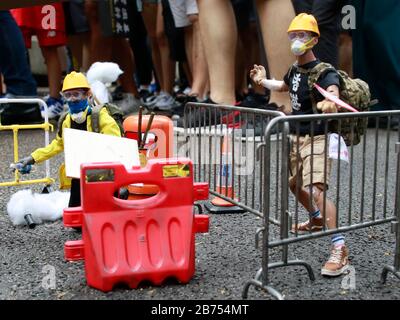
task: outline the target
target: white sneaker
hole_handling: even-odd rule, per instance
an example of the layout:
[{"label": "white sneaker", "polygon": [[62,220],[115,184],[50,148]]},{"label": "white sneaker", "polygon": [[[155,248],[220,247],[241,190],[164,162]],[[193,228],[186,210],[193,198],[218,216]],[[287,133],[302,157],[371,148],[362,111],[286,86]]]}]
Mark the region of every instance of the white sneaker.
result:
[{"label": "white sneaker", "polygon": [[159,97],[159,94],[155,94],[151,96],[144,99],[143,102],[148,106],[152,106],[156,101]]},{"label": "white sneaker", "polygon": [[155,95],[146,99],[146,107],[147,105],[150,109],[154,108],[154,107],[158,101],[159,100],[163,98],[163,97],[169,93],[163,91],[159,91],[161,92],[157,95]]},{"label": "white sneaker", "polygon": [[[58,99],[50,97],[46,97],[46,103],[48,107],[48,117],[49,119],[53,119],[61,115],[61,114],[64,110],[64,104],[62,100],[63,99]],[[40,109],[42,118],[44,119],[45,117],[45,111],[43,106],[41,106]]]},{"label": "white sneaker", "polygon": [[174,108],[175,106],[175,99],[169,94],[164,92],[162,96],[160,93],[160,98],[158,99],[157,100],[154,106],[154,109],[162,110],[164,111],[168,111]]},{"label": "white sneaker", "polygon": [[130,93],[123,93],[123,99],[119,101],[115,102],[120,108],[125,115],[138,112],[141,105],[141,101],[132,94]]}]

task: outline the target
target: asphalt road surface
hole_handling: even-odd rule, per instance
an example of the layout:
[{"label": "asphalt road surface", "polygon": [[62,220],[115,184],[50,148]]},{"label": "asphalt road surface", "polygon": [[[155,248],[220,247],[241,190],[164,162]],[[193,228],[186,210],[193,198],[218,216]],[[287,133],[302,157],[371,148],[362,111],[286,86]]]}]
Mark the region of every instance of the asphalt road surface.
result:
[{"label": "asphalt road surface", "polygon": [[[119,288],[107,294],[86,286],[83,262],[70,263],[64,260],[63,246],[66,241],[79,239],[81,235],[72,229],[64,228],[62,221],[42,224],[31,230],[26,227],[14,227],[7,216],[6,206],[12,194],[25,187],[1,187],[0,192],[0,299],[195,299],[240,299],[244,283],[253,278],[261,265],[261,250],[255,248],[254,241],[255,230],[263,224],[261,219],[249,213],[232,215],[210,215],[210,233],[196,235],[196,273],[190,283],[183,285],[170,281],[159,288],[147,284],[135,290]],[[390,231],[390,225],[382,226],[354,231],[347,234],[346,240],[349,247],[351,264],[354,268],[355,282],[349,287],[343,277],[330,279],[320,276],[320,269],[328,257],[330,242],[330,238],[324,238],[290,245],[290,257],[306,260],[311,264],[317,279],[312,283],[308,278],[305,270],[299,267],[282,268],[271,271],[271,285],[282,293],[286,299],[400,299],[400,280],[390,275],[385,285],[380,284],[380,275],[384,265],[393,264],[394,258],[395,237]],[[12,161],[12,137],[10,133],[0,132],[0,181],[12,179],[8,166]],[[43,132],[36,130],[30,130],[20,133],[20,157],[29,155],[32,150],[43,145]],[[272,299],[266,292],[250,288],[249,299]],[[56,178],[59,166],[64,158],[61,154],[51,161],[51,175]],[[49,274],[49,270],[55,271],[56,287],[48,288],[44,283],[44,277]],[[36,166],[30,177],[41,177],[43,166]],[[273,249],[270,256],[274,259],[279,259],[280,249]],[[373,192],[369,183],[364,192],[370,196]],[[40,192],[43,186],[35,185],[30,187],[36,192]],[[394,189],[394,179],[391,179],[389,188]],[[348,191],[342,189],[342,199]],[[389,174],[393,177],[395,172],[392,168]],[[393,198],[389,202],[392,208]]]}]

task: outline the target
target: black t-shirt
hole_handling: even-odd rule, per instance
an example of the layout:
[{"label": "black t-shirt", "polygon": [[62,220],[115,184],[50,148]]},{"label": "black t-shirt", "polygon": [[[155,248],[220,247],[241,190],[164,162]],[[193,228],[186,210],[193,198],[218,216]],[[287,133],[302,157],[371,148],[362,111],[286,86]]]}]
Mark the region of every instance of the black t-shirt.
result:
[{"label": "black t-shirt", "polygon": [[[308,83],[308,75],[297,70],[296,66],[293,66],[284,77],[284,82],[288,85],[293,115],[302,115],[313,114],[312,99],[312,95],[315,102],[319,102],[325,99],[315,88],[311,92]],[[334,69],[323,74],[317,82],[318,85],[325,89],[332,85],[340,86],[340,82],[338,74]],[[300,134],[303,135],[310,134],[310,122],[300,122]],[[323,134],[324,132],[324,123],[316,123],[314,126],[314,135]],[[303,69],[311,69],[321,62],[319,60],[315,60],[299,67]],[[291,125],[291,131],[295,133],[295,126]]]},{"label": "black t-shirt", "polygon": [[73,129],[87,131],[87,117],[86,120],[82,123],[80,123],[80,124],[76,122],[71,119],[71,129]]}]

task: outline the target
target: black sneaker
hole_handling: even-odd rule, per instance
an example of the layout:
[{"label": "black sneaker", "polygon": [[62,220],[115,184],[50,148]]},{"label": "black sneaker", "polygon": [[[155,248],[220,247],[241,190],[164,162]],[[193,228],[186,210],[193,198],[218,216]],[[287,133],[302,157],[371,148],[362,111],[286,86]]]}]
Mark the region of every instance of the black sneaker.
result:
[{"label": "black sneaker", "polygon": [[148,90],[146,89],[141,89],[139,92],[139,97],[141,101],[141,102],[145,104],[145,101],[152,96],[154,95]]},{"label": "black sneaker", "polygon": [[250,108],[263,109],[267,109],[269,98],[267,95],[264,95],[256,93],[249,93],[243,100],[240,104],[240,106]]},{"label": "black sneaker", "polygon": [[[212,109],[194,108],[192,112],[187,114],[188,118],[191,114],[194,119],[191,122],[190,118],[187,123],[189,127],[196,127],[199,125],[199,121],[203,126],[205,124],[206,126],[211,125],[215,125],[220,123],[220,114],[218,111],[216,112]],[[182,104],[180,107],[180,114],[175,113],[181,117],[177,121],[177,127],[184,127],[184,108],[186,104]],[[218,104],[208,98],[200,103],[208,104]],[[198,102],[196,98],[196,101],[186,101],[189,102]],[[210,110],[210,112],[204,112],[204,110]]]},{"label": "black sneaker", "polygon": [[114,101],[118,101],[123,99],[124,97],[124,91],[122,87],[122,86],[118,85],[112,93],[111,96],[112,96],[112,100]]},{"label": "black sneaker", "polygon": [[181,117],[185,116],[184,115],[184,109],[186,104],[192,102],[196,103],[197,102],[198,102],[197,96],[193,95],[194,96],[183,95],[181,96],[176,96],[175,99],[177,106],[172,110],[172,114]]}]

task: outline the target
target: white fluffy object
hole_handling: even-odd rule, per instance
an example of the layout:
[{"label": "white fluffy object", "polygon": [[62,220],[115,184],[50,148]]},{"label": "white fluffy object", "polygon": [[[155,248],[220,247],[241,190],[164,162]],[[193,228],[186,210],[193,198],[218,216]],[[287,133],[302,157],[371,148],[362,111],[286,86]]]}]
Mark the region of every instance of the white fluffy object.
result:
[{"label": "white fluffy object", "polygon": [[106,85],[113,82],[117,80],[119,76],[123,73],[118,64],[110,62],[96,62],[92,64],[87,73],[87,78],[90,85],[95,82],[99,81]]},{"label": "white fluffy object", "polygon": [[94,82],[90,84],[91,90],[94,95],[101,104],[109,103],[111,99],[109,92],[105,84],[99,81],[94,81]]},{"label": "white fluffy object", "polygon": [[34,221],[37,225],[46,221],[54,221],[61,218],[63,213],[64,208],[68,207],[70,193],[57,191],[46,194],[31,193],[33,192],[28,189],[19,191],[12,195],[7,205],[7,211],[11,221],[15,225],[27,225],[24,216],[28,214],[31,214]]}]

